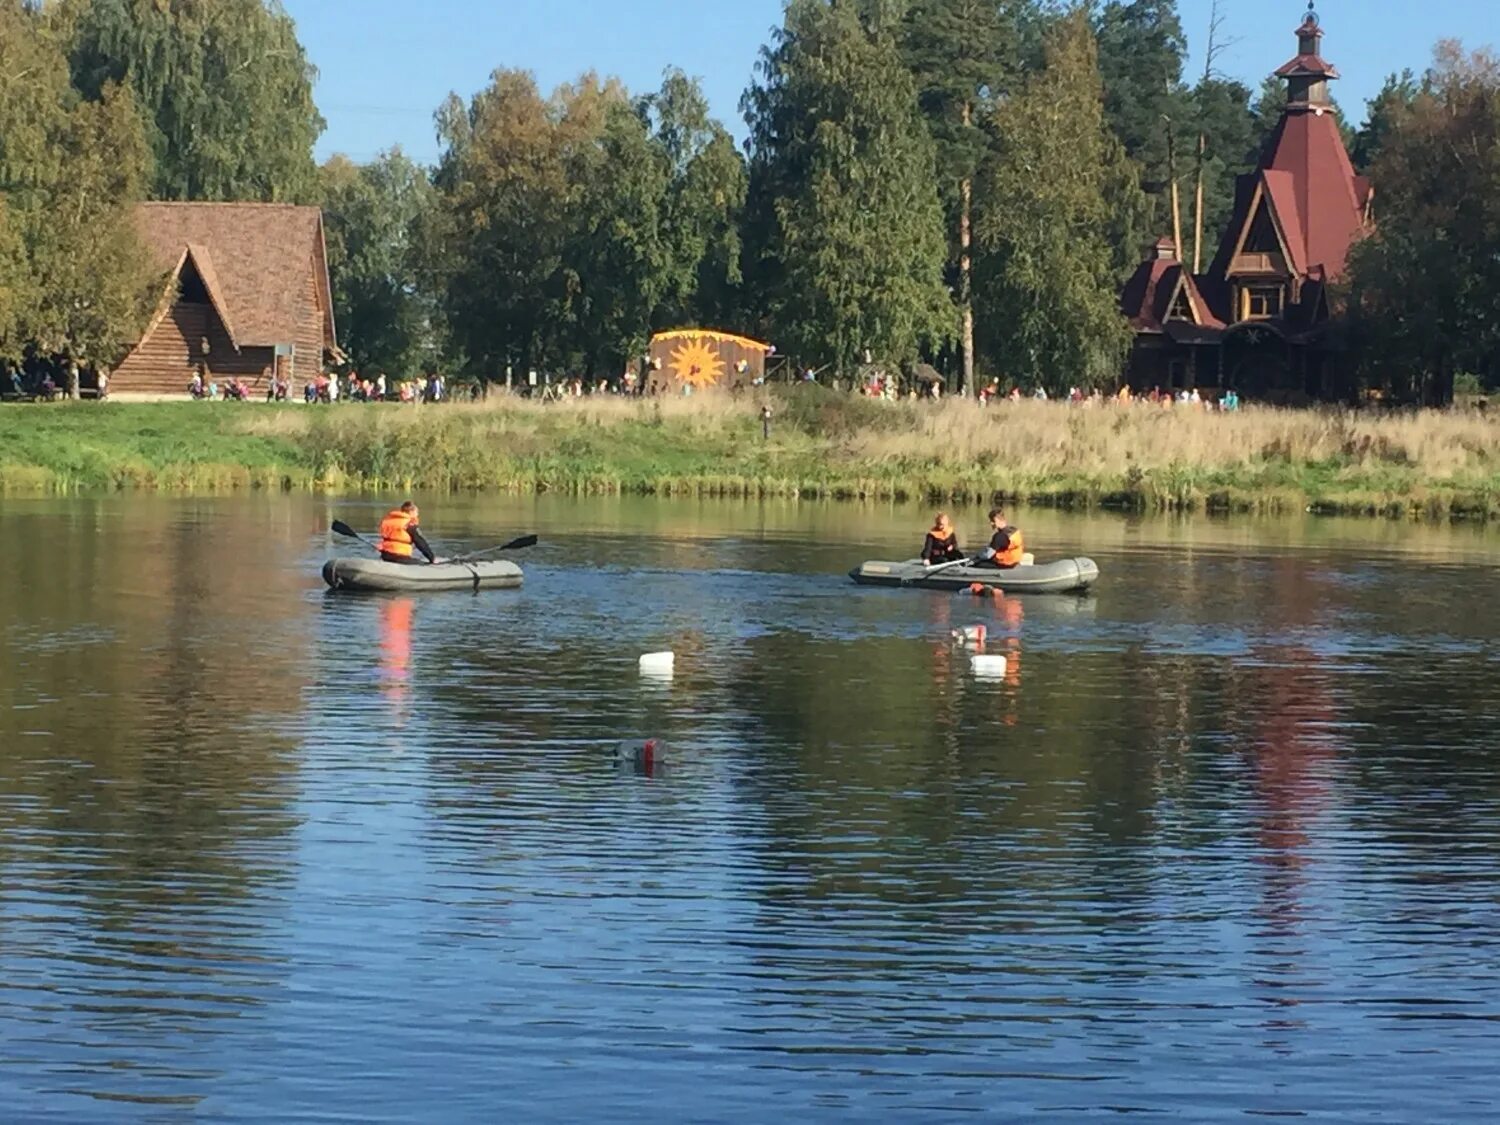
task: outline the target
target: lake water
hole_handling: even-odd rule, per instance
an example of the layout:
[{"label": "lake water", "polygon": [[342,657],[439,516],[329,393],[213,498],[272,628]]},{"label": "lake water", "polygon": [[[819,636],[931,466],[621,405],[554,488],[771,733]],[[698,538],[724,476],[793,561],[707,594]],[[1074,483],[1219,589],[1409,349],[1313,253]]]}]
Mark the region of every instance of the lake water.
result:
[{"label": "lake water", "polygon": [[[1500,532],[1375,522],[1150,520],[1017,513],[1039,556],[1090,554],[1103,570],[1095,597],[1006,601],[854,587],[844,573],[862,558],[913,555],[929,512],[884,506],[429,498],[423,521],[442,551],[538,531],[523,590],[404,598],[326,595],[317,576],[334,517],[371,529],[377,503],[276,497],[0,500],[11,543],[0,584],[0,1120],[9,1121],[898,1121],[1115,1117],[1202,1122],[1281,1114],[1323,1121],[1492,1122],[1500,1096]],[[977,679],[948,634],[984,622],[1008,674]],[[667,743],[651,771],[612,761],[617,742],[651,736]],[[661,648],[678,653],[675,679],[642,679],[636,657]],[[984,521],[971,510],[958,523],[973,542]]]}]

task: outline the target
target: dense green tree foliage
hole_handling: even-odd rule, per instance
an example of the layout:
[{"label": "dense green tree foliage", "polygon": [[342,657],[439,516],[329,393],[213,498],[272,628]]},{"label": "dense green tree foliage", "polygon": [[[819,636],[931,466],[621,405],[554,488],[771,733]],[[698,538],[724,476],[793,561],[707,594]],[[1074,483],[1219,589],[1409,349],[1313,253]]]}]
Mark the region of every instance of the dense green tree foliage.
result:
[{"label": "dense green tree foliage", "polygon": [[[311,94],[315,74],[278,0],[0,0],[0,355],[59,354],[111,362],[164,295],[133,230],[129,208],[143,198],[321,202],[342,341],[357,366],[405,375],[436,363],[496,379],[529,370],[613,375],[636,360],[652,330],[702,325],[762,336],[803,366],[847,374],[867,363],[935,362],[972,392],[976,372],[1060,388],[1114,378],[1128,333],[1116,307],[1117,286],[1149,237],[1173,229],[1172,184],[1177,186],[1184,260],[1208,263],[1229,216],[1236,176],[1251,170],[1284,109],[1285,83],[1271,77],[1258,91],[1217,72],[1227,7],[1212,8],[1201,77],[1184,83],[1185,35],[1176,0],[790,0],[742,103],[750,133],[742,155],[693,78],[674,69],[649,93],[591,74],[545,94],[527,72],[503,70],[467,102],[452,96],[435,114],[442,156],[427,169],[392,151],[363,166],[340,156],[315,167],[311,149],[323,127]],[[1493,63],[1447,47],[1427,76],[1391,75],[1358,133],[1340,119],[1355,163],[1375,180],[1379,230],[1356,252],[1349,300],[1352,347],[1373,379],[1395,392],[1439,399],[1459,372],[1495,378],[1493,222]]]},{"label": "dense green tree foliage", "polygon": [[56,19],[66,35],[73,82],[85,97],[96,100],[110,83],[130,87],[142,114],[154,158],[151,196],[161,199],[311,202],[318,183],[311,148],[325,126],[311,98],[315,72],[297,38],[292,20],[275,0],[58,0]]},{"label": "dense green tree foliage", "polygon": [[[1181,78],[1187,45],[1175,0],[1108,0],[1099,10],[1095,23],[1106,120],[1128,155],[1143,166],[1146,184],[1156,196],[1163,193],[1169,180],[1169,134],[1175,142],[1176,172],[1183,175],[1196,138],[1191,104]],[[1159,220],[1167,215],[1164,205],[1158,208]]]},{"label": "dense green tree foliage", "polygon": [[663,162],[667,178],[661,214],[665,271],[650,322],[653,329],[682,327],[692,324],[735,326],[739,318],[741,271],[741,223],[746,193],[746,166],[726,128],[712,117],[700,85],[678,69],[667,73],[659,91],[641,99],[637,105],[649,128],[654,146],[653,159]]},{"label": "dense green tree foliage", "polygon": [[1371,382],[1397,396],[1436,404],[1449,400],[1458,374],[1477,375],[1488,389],[1500,389],[1500,144],[1500,62],[1488,50],[1469,54],[1452,42],[1439,45],[1434,65],[1416,92],[1390,99],[1384,108],[1381,142],[1370,171],[1378,192],[1379,222],[1373,235],[1355,248],[1351,274],[1351,332]]},{"label": "dense green tree foliage", "polygon": [[50,16],[13,2],[0,6],[0,355],[17,358],[29,347],[80,362],[112,363],[143,322],[154,295],[150,270],[129,215],[129,203],[139,198],[150,161],[130,90],[106,85],[98,102],[84,101],[71,89],[57,26]]},{"label": "dense green tree foliage", "polygon": [[1408,69],[1399,74],[1392,74],[1388,76],[1380,92],[1368,103],[1365,122],[1356,133],[1350,156],[1360,171],[1367,171],[1375,161],[1397,118],[1410,109],[1417,97],[1426,87],[1425,81],[1421,81]]},{"label": "dense green tree foliage", "polygon": [[974,181],[978,170],[991,151],[991,132],[985,128],[996,102],[1009,94],[1023,65],[1020,28],[1030,4],[1002,4],[992,0],[918,0],[907,10],[901,30],[901,50],[916,82],[920,107],[936,144],[937,179],[941,188],[949,235],[949,264],[960,321],[959,341],[963,391],[971,395],[975,388],[975,335],[973,305],[973,239]]},{"label": "dense green tree foliage", "polygon": [[442,356],[442,325],[427,274],[426,234],[432,225],[436,196],[426,171],[395,149],[362,166],[338,155],[320,169],[327,249],[341,344],[361,372],[406,374],[431,366]]},{"label": "dense green tree foliage", "polygon": [[1118,310],[1118,286],[1131,262],[1130,243],[1141,238],[1144,204],[1138,184],[1138,170],[1106,123],[1094,35],[1082,11],[1059,20],[1048,33],[1044,64],[996,114],[997,155],[981,173],[983,204],[977,220],[978,241],[983,254],[978,296],[983,344],[1001,375],[1055,390],[1115,378],[1131,336]]},{"label": "dense green tree foliage", "polygon": [[946,242],[934,170],[934,147],[918,111],[915,84],[899,53],[888,19],[866,26],[851,5],[823,0],[792,0],[771,46],[764,50],[757,80],[743,103],[751,131],[751,185],[757,280],[778,341],[807,362],[849,373],[867,358],[898,362],[915,359],[923,349],[953,336],[953,307],[942,278]]}]

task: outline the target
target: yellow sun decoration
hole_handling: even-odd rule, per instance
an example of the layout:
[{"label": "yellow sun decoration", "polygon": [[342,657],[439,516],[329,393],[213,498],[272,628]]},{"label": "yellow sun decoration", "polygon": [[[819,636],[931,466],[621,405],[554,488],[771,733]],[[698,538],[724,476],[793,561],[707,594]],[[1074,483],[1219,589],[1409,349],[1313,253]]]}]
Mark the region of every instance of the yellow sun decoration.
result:
[{"label": "yellow sun decoration", "polygon": [[698,389],[718,383],[724,372],[724,362],[708,341],[693,336],[673,350],[670,362],[671,371],[679,381]]}]

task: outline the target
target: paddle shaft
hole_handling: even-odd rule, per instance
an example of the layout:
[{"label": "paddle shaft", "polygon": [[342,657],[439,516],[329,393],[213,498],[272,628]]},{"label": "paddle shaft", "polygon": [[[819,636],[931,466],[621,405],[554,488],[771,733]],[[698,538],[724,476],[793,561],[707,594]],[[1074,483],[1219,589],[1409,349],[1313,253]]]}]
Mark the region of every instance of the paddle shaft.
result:
[{"label": "paddle shaft", "polygon": [[[331,526],[332,530],[337,534],[355,539],[384,557],[384,553],[379,546],[371,542],[359,533],[355,531],[348,525],[338,520],[334,520]],[[434,560],[428,560],[429,566]]]},{"label": "paddle shaft", "polygon": [[968,557],[926,569],[922,575],[910,578],[903,579],[902,585],[909,585],[951,568],[957,567],[971,563],[973,560]]},{"label": "paddle shaft", "polygon": [[379,549],[377,545],[371,542],[362,535],[354,530],[348,525],[339,520],[333,520],[331,527],[332,531],[337,534],[357,540],[379,553]]},{"label": "paddle shaft", "polygon": [[488,555],[505,551],[532,547],[539,541],[536,534],[528,534],[516,538],[504,544],[479,551],[452,557],[448,561],[461,562],[478,558]]},{"label": "paddle shaft", "polygon": [[[443,561],[458,563],[508,550],[526,548],[536,544],[539,538],[534,534],[528,534],[516,538],[504,544],[476,552],[450,558]],[[379,553],[378,547],[341,520],[333,520],[331,528],[337,534],[355,539]]]}]

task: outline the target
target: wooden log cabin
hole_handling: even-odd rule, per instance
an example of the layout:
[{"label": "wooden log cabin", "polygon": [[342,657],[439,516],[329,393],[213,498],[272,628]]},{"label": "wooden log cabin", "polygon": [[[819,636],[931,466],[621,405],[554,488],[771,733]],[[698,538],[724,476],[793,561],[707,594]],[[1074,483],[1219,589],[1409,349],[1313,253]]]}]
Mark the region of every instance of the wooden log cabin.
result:
[{"label": "wooden log cabin", "polygon": [[265,395],[274,371],[292,388],[320,375],[326,359],[338,356],[321,209],[282,204],[159,202],[139,205],[137,217],[143,240],[155,264],[168,278],[160,304],[145,331],[111,375],[110,392],[114,397],[184,395],[195,372],[221,384],[234,377],[244,381],[254,394]]}]

